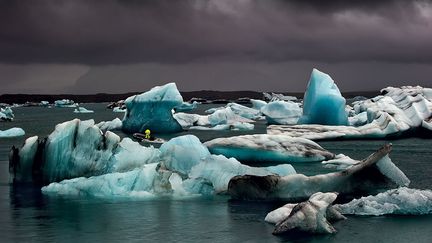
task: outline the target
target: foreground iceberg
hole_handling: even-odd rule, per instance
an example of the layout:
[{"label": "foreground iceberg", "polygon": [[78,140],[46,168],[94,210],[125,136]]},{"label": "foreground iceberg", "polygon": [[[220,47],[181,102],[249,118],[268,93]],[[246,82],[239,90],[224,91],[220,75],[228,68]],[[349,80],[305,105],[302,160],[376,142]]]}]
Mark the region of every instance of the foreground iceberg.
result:
[{"label": "foreground iceberg", "polygon": [[[289,136],[302,137],[314,140],[319,139],[336,139],[344,138],[348,139],[367,138],[380,138],[418,135],[419,136],[432,136],[432,104],[431,89],[418,86],[414,87],[410,86],[404,86],[400,88],[389,87],[380,91],[384,94],[370,99],[353,102],[353,112],[355,115],[350,119],[353,125],[360,124],[360,126],[338,126],[310,125],[281,126],[272,125],[267,128],[268,134],[284,134]],[[364,121],[366,114],[367,122]]]},{"label": "foreground iceberg", "polygon": [[334,227],[329,223],[346,218],[330,205],[335,201],[337,194],[335,193],[324,193],[318,192],[310,196],[308,201],[296,204],[287,204],[282,207],[271,212],[266,217],[265,221],[277,224],[272,234],[278,234],[287,233],[293,231],[298,231],[310,233],[335,233],[336,231]]},{"label": "foreground iceberg", "polygon": [[93,110],[89,110],[83,107],[77,107],[74,111],[74,113],[94,113],[94,112]]},{"label": "foreground iceberg", "polygon": [[266,105],[268,103],[262,100],[252,99],[250,99],[250,101],[252,105],[252,109],[254,109],[260,111],[262,107]]},{"label": "foreground iceberg", "polygon": [[25,135],[25,131],[21,128],[14,127],[6,130],[0,130],[0,138],[4,138],[15,137],[23,136]]},{"label": "foreground iceberg", "polygon": [[35,182],[44,184],[69,178],[98,175],[113,172],[119,172],[131,170],[140,167],[145,164],[157,162],[159,158],[159,150],[152,147],[144,147],[128,138],[126,138],[121,141],[119,136],[109,131],[103,134],[99,128],[95,126],[93,120],[82,121],[75,119],[57,125],[54,132],[49,135],[47,139],[40,140],[37,136],[28,138],[21,149],[13,147],[10,153],[10,169],[15,182]]},{"label": "foreground iceberg", "polygon": [[257,134],[255,135],[247,135],[224,138],[217,138],[204,143],[209,149],[212,154],[221,154],[227,157],[233,157],[241,161],[254,162],[274,162],[285,163],[308,162],[315,162],[332,159],[334,158],[334,154],[326,150],[311,140],[300,138],[296,138],[280,135]]},{"label": "foreground iceberg", "polygon": [[264,105],[261,109],[261,111],[265,116],[269,125],[270,124],[292,125],[297,123],[302,114],[302,111],[299,104],[289,101],[290,102],[282,101],[274,101]]},{"label": "foreground iceberg", "polygon": [[432,191],[428,190],[421,190],[404,187],[402,187],[395,189],[386,191],[373,196],[363,197],[359,199],[355,199],[348,203],[334,206],[344,214],[369,215],[376,215],[374,216],[389,214],[395,214],[406,215],[404,214],[415,215],[428,214],[432,213]]},{"label": "foreground iceberg", "polygon": [[10,107],[6,107],[4,108],[0,108],[0,121],[12,121],[14,118],[14,114],[11,108]]},{"label": "foreground iceberg", "polygon": [[313,69],[303,101],[303,115],[298,122],[301,124],[311,124],[334,125],[348,125],[348,120],[347,114],[345,111],[346,100],[341,94],[338,88],[330,76],[316,69]]},{"label": "foreground iceberg", "polygon": [[163,86],[157,86],[146,92],[139,95],[132,96],[126,99],[125,103],[127,111],[123,120],[123,131],[130,133],[144,133],[145,129],[149,129],[155,133],[171,133],[178,132],[183,130],[179,123],[172,117],[172,109],[182,104],[183,103],[183,99],[178,90],[175,83],[169,83]]},{"label": "foreground iceberg", "polygon": [[377,191],[378,190],[392,188],[399,186],[407,186],[410,182],[406,176],[395,166],[387,156],[391,149],[391,145],[385,145],[377,151],[364,160],[342,171],[331,173],[312,176],[307,176],[300,174],[291,175],[283,177],[277,176],[254,176],[250,175],[242,176],[237,176],[230,180],[228,189],[228,193],[234,198],[243,199],[277,199],[294,200],[305,199],[317,192],[337,192],[341,194],[363,194]]}]

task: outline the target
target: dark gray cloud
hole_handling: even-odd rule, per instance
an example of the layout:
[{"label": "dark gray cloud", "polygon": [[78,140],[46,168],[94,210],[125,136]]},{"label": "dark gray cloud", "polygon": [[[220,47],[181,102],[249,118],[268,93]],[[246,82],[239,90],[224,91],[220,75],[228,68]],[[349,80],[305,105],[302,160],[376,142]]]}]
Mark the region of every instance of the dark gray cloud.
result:
[{"label": "dark gray cloud", "polygon": [[167,63],[176,63],[212,61],[250,61],[265,62],[308,61],[331,62],[362,61],[377,61],[403,63],[432,63],[432,35],[432,7],[429,1],[405,1],[401,0],[369,1],[268,0],[154,0],[134,1],[108,0],[104,1],[74,0],[0,1],[0,62],[20,64],[31,63],[70,63],[96,65],[144,63],[148,62]]}]

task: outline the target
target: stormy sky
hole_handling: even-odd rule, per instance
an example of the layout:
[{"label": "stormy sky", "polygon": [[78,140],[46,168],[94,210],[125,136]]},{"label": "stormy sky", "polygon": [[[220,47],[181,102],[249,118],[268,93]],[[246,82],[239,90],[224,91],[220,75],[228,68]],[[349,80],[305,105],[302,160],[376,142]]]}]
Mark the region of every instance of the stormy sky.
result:
[{"label": "stormy sky", "polygon": [[146,90],[154,86],[174,81],[180,90],[249,90],[291,92],[304,91],[311,71],[314,67],[330,74],[343,91],[377,90],[386,86],[415,85],[432,86],[432,1],[386,0],[382,1],[338,0],[321,1],[317,0],[101,0],[50,0],[28,1],[0,0],[0,93],[116,93]]}]

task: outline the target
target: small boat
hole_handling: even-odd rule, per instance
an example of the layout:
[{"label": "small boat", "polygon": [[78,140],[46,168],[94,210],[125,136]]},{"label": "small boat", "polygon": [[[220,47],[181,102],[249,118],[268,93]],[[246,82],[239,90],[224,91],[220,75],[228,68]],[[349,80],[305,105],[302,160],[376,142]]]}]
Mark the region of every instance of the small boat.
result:
[{"label": "small boat", "polygon": [[162,138],[158,138],[154,137],[149,139],[145,138],[145,134],[139,133],[134,133],[133,136],[135,138],[142,142],[155,143],[163,143],[167,141],[163,139]]}]

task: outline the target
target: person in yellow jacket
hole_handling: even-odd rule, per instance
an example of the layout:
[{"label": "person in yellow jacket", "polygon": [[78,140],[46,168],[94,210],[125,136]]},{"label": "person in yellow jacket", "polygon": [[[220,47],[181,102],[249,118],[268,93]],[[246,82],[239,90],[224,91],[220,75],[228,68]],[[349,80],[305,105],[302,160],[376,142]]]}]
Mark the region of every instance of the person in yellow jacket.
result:
[{"label": "person in yellow jacket", "polygon": [[145,139],[151,140],[152,136],[151,135],[151,131],[148,129],[146,129],[145,132],[145,137],[144,135]]}]

